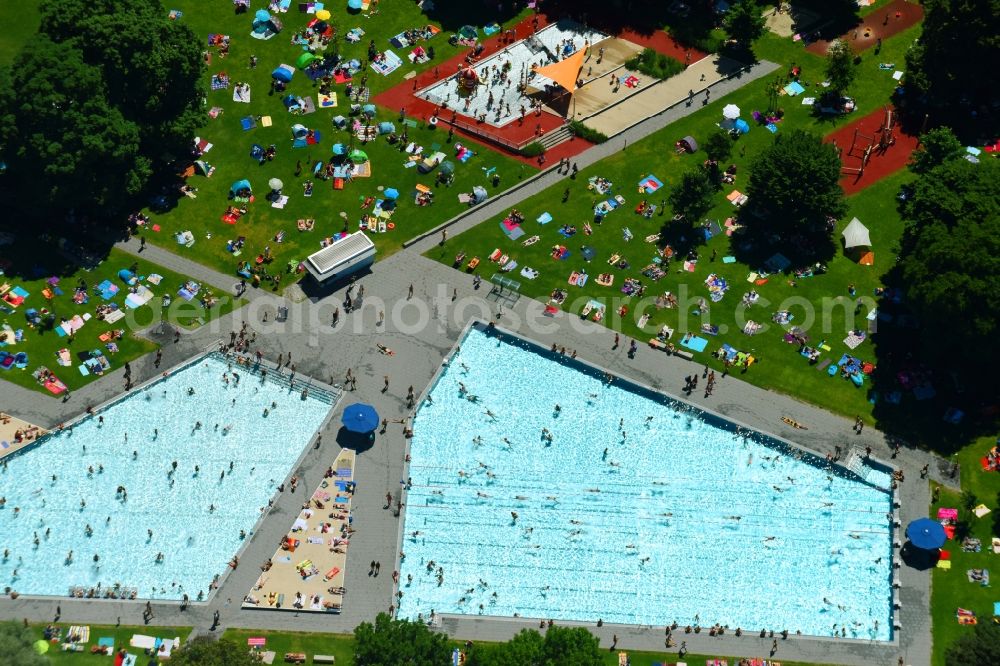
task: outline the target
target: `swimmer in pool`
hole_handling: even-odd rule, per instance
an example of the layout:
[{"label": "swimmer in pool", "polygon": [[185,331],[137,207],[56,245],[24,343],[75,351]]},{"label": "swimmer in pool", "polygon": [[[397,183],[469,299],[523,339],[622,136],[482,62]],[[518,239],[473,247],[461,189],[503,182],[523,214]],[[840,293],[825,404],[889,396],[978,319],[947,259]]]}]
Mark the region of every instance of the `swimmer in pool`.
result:
[{"label": "swimmer in pool", "polygon": [[763,542],[768,542],[775,541],[777,537],[773,536],[768,536],[764,538]]}]

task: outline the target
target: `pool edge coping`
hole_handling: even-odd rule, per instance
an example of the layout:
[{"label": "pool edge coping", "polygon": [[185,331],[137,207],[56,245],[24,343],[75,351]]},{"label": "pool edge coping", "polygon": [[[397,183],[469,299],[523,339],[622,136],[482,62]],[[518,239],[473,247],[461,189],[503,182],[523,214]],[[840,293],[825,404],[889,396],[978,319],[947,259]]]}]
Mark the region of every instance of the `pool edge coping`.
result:
[{"label": "pool edge coping", "polygon": [[[892,637],[889,641],[860,638],[842,638],[829,636],[789,634],[789,638],[810,639],[825,642],[851,642],[857,644],[874,644],[897,648],[901,646],[899,634],[902,630],[899,595],[902,586],[898,573],[902,566],[899,533],[901,528],[898,490],[891,487],[888,492],[893,519],[889,547],[891,554],[888,604],[892,626]],[[798,444],[779,435],[753,427],[708,408],[696,405],[684,399],[580,358],[570,358],[571,361],[610,375],[623,382],[655,395],[659,395],[679,403],[692,410],[693,415],[707,414],[718,420],[759,434],[821,460],[820,454],[803,445]],[[442,374],[473,327],[489,335],[491,331],[532,346],[534,353],[552,351],[546,345],[509,329],[472,317],[461,330],[454,344],[450,347],[418,398],[413,416],[414,432],[420,409],[427,396],[436,386]],[[437,621],[429,625],[441,629],[442,619],[523,621],[543,620],[543,618],[442,613],[435,613]],[[405,537],[405,515],[400,513],[396,542],[397,552],[394,558],[394,570],[402,572],[400,555]],[[412,438],[405,438],[403,475],[409,479],[410,454]],[[892,471],[898,469],[889,462],[871,456],[867,459],[873,466]],[[855,482],[872,485],[838,462],[832,462]],[[589,627],[591,623],[575,620],[560,620],[560,624]],[[397,602],[397,594],[401,589],[401,578],[392,585],[392,599]],[[604,623],[605,626],[619,626],[625,628],[642,628],[650,625]],[[400,490],[404,508],[409,497],[406,485]],[[757,636],[756,631],[744,635]]]}]

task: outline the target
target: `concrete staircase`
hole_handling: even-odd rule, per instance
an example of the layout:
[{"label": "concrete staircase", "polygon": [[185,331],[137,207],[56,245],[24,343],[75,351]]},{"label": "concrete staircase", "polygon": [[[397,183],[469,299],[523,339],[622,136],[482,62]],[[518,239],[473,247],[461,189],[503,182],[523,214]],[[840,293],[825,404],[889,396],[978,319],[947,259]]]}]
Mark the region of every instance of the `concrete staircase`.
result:
[{"label": "concrete staircase", "polygon": [[556,129],[546,133],[539,139],[539,142],[548,149],[558,145],[570,139],[572,135],[568,125],[564,125]]}]

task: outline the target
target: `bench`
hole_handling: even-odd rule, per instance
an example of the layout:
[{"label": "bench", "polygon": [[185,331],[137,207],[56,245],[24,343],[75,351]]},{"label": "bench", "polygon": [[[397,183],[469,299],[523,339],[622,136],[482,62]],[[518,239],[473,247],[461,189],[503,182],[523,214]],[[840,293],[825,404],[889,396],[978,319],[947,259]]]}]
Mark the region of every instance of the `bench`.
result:
[{"label": "bench", "polygon": [[680,350],[676,350],[674,353],[676,356],[684,358],[688,360],[693,360],[693,353],[685,351]]},{"label": "bench", "polygon": [[313,656],[313,664],[335,664],[335,656],[331,655],[323,655],[317,654]]}]

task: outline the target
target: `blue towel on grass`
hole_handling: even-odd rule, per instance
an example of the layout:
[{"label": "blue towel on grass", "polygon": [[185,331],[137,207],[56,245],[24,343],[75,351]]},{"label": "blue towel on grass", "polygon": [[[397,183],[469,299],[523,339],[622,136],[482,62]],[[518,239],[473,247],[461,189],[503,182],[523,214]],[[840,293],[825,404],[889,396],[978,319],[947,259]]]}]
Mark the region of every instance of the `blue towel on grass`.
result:
[{"label": "blue towel on grass", "polygon": [[696,352],[704,351],[708,344],[708,340],[697,336],[693,336],[686,340],[682,338],[681,345]]}]

